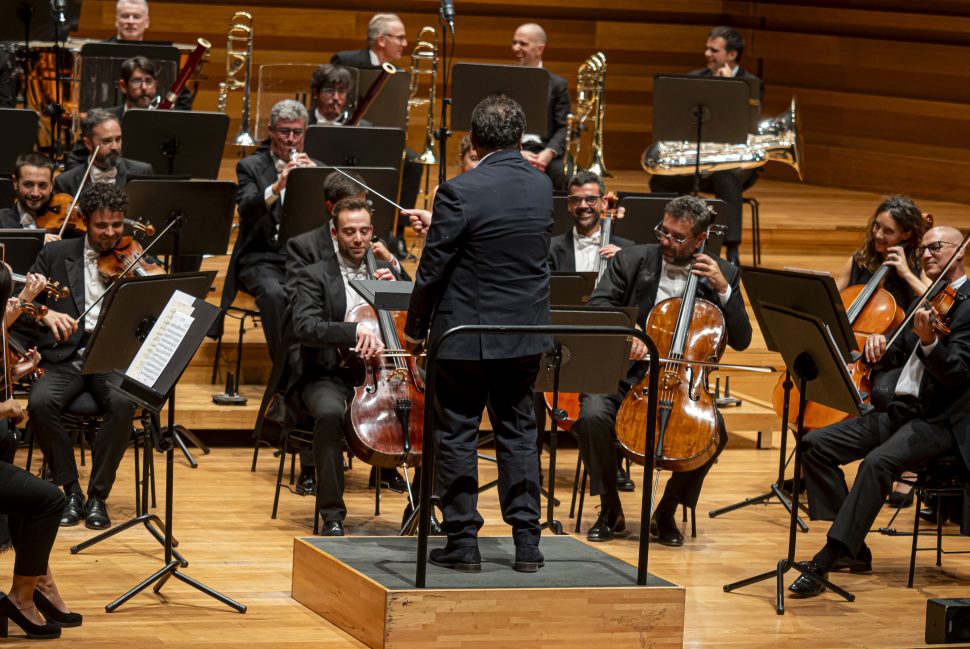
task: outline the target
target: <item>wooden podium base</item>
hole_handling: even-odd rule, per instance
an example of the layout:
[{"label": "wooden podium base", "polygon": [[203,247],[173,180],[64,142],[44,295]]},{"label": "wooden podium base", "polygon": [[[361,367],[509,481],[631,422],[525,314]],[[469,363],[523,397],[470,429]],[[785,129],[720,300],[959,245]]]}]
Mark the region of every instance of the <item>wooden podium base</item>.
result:
[{"label": "wooden podium base", "polygon": [[[482,573],[467,574],[428,565],[427,589],[414,588],[416,537],[294,538],[292,597],[370,647],[379,649],[480,647],[513,644],[528,648],[578,646],[680,648],[683,641],[685,589],[651,575],[645,588],[636,585],[636,568],[571,537],[545,537],[541,544],[546,566],[530,575],[513,571],[514,545],[509,537],[483,537],[479,539],[483,560]],[[430,547],[442,547],[445,539],[433,538]]]}]

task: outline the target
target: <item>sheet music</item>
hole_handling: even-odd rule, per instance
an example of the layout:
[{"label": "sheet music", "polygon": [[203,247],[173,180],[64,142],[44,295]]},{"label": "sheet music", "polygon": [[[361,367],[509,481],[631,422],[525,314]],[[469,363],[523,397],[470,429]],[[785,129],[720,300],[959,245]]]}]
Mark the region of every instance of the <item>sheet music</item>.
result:
[{"label": "sheet music", "polygon": [[194,297],[181,291],[175,291],[127,370],[125,375],[149,387],[154,386],[181,344],[195,319],[193,315],[195,309],[193,305]]}]

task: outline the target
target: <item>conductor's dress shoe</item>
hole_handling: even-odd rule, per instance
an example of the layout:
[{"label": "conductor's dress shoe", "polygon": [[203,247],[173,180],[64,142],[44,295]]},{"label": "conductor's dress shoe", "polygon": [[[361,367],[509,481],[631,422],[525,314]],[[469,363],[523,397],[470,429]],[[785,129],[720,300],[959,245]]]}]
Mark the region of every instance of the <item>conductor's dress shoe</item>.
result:
[{"label": "conductor's dress shoe", "polygon": [[65,527],[78,525],[84,514],[84,498],[82,493],[76,491],[68,494],[62,513],[60,521],[60,525]]},{"label": "conductor's dress shoe", "polygon": [[651,521],[649,530],[651,535],[657,538],[657,541],[662,545],[674,547],[681,547],[684,543],[684,537],[680,532],[674,519],[673,515],[655,515]]},{"label": "conductor's dress shoe", "polygon": [[616,532],[622,532],[625,528],[625,519],[622,511],[610,509],[601,510],[601,511],[595,523],[587,532],[587,539],[590,541],[599,542],[612,540]]},{"label": "conductor's dress shoe", "polygon": [[515,561],[513,567],[514,571],[531,573],[539,571],[537,570],[544,566],[544,557],[537,545],[516,545]]},{"label": "conductor's dress shoe", "polygon": [[343,522],[338,520],[333,520],[329,521],[324,521],[322,536],[329,537],[342,537],[345,535]]},{"label": "conductor's dress shoe", "polygon": [[[816,596],[825,591],[825,585],[814,580],[802,574],[788,588],[793,597],[802,598],[807,598]],[[827,572],[822,570],[815,561],[805,561],[798,564],[802,566],[809,572],[824,579],[827,578]]]},{"label": "conductor's dress shoe", "polygon": [[461,572],[481,572],[481,556],[478,546],[448,547],[447,544],[445,548],[440,548],[432,549],[429,556],[430,563],[436,566],[452,569]]},{"label": "conductor's dress shoe", "polygon": [[108,509],[105,500],[96,496],[90,496],[85,509],[86,528],[99,530],[110,528],[111,522],[108,513]]}]

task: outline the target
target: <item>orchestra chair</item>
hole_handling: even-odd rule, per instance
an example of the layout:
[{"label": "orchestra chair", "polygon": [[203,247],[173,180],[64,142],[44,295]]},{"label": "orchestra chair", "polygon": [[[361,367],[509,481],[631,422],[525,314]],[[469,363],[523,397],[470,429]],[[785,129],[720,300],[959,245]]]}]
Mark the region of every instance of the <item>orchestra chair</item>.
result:
[{"label": "orchestra chair", "polygon": [[211,381],[212,385],[218,382],[218,373],[222,355],[223,337],[225,333],[224,320],[228,317],[236,318],[239,322],[238,334],[236,346],[236,363],[235,374],[237,387],[243,383],[241,373],[246,320],[250,319],[254,328],[259,326],[260,314],[252,295],[240,289],[238,289],[231,305],[218,317],[223,322],[219,325]]}]

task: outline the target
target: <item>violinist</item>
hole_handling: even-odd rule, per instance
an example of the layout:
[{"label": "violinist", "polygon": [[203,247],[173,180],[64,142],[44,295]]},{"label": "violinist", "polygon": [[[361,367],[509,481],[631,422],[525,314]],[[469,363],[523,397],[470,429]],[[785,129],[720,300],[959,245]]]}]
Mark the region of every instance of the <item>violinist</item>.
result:
[{"label": "violinist", "polygon": [[[923,270],[930,281],[940,279],[955,292],[955,302],[945,315],[930,304],[915,302],[908,307],[916,310],[910,326],[888,349],[885,335],[871,334],[865,344],[864,357],[881,371],[898,370],[893,399],[885,411],[876,411],[807,433],[802,440],[804,476],[812,520],[833,520],[824,547],[802,566],[815,575],[825,578],[830,571],[848,569],[854,572],[870,572],[873,555],[864,540],[893,484],[903,470],[913,470],[942,455],[959,455],[966,463],[970,457],[970,394],[966,391],[970,378],[970,287],[965,274],[961,233],[953,227],[934,227],[924,234],[917,249]],[[802,574],[788,589],[797,597],[813,597],[823,592],[825,587]],[[862,458],[851,489],[847,488],[841,466]],[[934,322],[945,321],[951,333],[943,336],[934,329]],[[944,267],[955,252],[957,260],[944,275]]]},{"label": "violinist", "polygon": [[608,242],[602,241],[600,224],[604,206],[605,186],[603,180],[595,173],[588,171],[582,171],[570,178],[567,187],[567,208],[575,223],[574,228],[551,239],[549,255],[550,267],[552,271],[597,272],[601,258],[611,259],[620,249],[634,245],[633,241],[612,235]]},{"label": "violinist", "polygon": [[[81,374],[80,359],[100,315],[100,302],[87,312],[82,322],[77,321],[80,314],[104,293],[106,286],[99,273],[98,261],[101,254],[112,251],[121,238],[128,199],[121,187],[104,183],[93,183],[82,192],[79,202],[81,218],[88,229],[84,237],[55,242],[44,247],[30,270],[71,289],[71,298],[48,303],[48,312],[36,336],[45,374],[31,389],[28,402],[31,429],[50,467],[53,482],[64,490],[67,500],[60,521],[62,526],[77,525],[83,517],[89,529],[104,529],[111,525],[106,502],[130,437],[133,408],[130,402],[108,387],[110,374]],[[62,409],[84,391],[90,392],[104,414],[94,442],[91,472],[87,490],[87,503],[79,481],[72,440],[64,428]]]},{"label": "violinist", "polygon": [[[667,203],[662,223],[655,230],[660,243],[635,246],[618,251],[588,302],[589,306],[633,306],[638,308],[637,325],[642,329],[652,308],[666,298],[682,297],[690,274],[700,277],[698,296],[717,306],[724,315],[728,343],[734,350],[745,350],[751,342],[752,330],[740,293],[740,270],[726,261],[697,252],[705,238],[711,218],[707,205],[695,196],[681,196]],[[617,488],[614,431],[616,416],[626,394],[647,369],[641,362],[647,349],[634,339],[629,372],[614,394],[585,394],[580,397],[580,417],[571,427],[579,435],[580,451],[591,475],[591,493],[600,496],[601,506],[598,518],[586,535],[589,541],[609,541],[626,526]],[[673,516],[678,505],[695,507],[705,476],[727,442],[723,420],[718,413],[720,440],[716,452],[708,462],[694,470],[673,473],[655,510],[649,531],[665,546],[682,546],[684,541]]]},{"label": "violinist", "polygon": [[[22,229],[37,229],[37,220],[49,204],[53,193],[53,175],[54,165],[45,154],[32,152],[18,156],[16,160],[12,179],[16,197],[15,204],[11,207],[0,210],[0,228]],[[45,243],[58,240],[58,235],[49,232],[45,237]]]},{"label": "violinist", "polygon": [[317,475],[317,507],[324,521],[322,535],[327,536],[343,536],[346,507],[343,497],[344,486],[343,449],[345,415],[348,403],[354,394],[353,374],[341,353],[343,349],[351,349],[366,360],[385,349],[379,333],[362,324],[344,321],[349,312],[365,301],[348,283],[353,279],[368,279],[364,258],[366,251],[371,248],[378,262],[377,279],[392,280],[397,278],[389,263],[393,256],[381,243],[371,243],[373,232],[370,210],[366,202],[351,198],[337,201],[331,233],[336,246],[323,252],[321,259],[297,271],[294,298],[292,302],[292,334],[299,347],[297,355],[291,355],[289,392],[297,396],[314,420],[313,452]]}]

